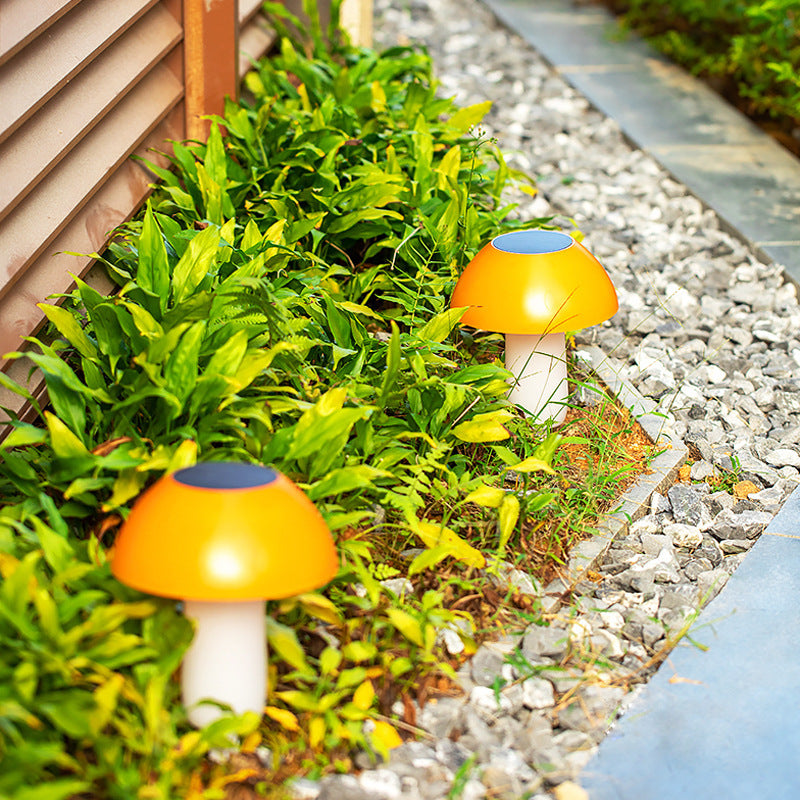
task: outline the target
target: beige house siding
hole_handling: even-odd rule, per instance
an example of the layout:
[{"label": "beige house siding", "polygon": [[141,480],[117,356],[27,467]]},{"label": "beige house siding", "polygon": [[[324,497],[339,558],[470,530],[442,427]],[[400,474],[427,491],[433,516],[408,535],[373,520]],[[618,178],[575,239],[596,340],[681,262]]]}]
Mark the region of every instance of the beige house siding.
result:
[{"label": "beige house siding", "polygon": [[[1,358],[24,345],[22,338],[37,331],[44,319],[37,305],[50,295],[71,290],[74,275],[85,276],[93,259],[70,254],[102,251],[111,230],[134,214],[149,193],[152,176],[130,155],[153,155],[150,149],[168,150],[168,140],[201,137],[207,129],[203,114],[223,112],[224,95],[236,95],[238,80],[251,62],[266,51],[273,40],[257,0],[154,0],[3,0],[0,10],[0,368],[36,393],[40,388],[35,377],[28,379],[29,364]],[[22,412],[21,398],[0,388],[0,406]]]}]

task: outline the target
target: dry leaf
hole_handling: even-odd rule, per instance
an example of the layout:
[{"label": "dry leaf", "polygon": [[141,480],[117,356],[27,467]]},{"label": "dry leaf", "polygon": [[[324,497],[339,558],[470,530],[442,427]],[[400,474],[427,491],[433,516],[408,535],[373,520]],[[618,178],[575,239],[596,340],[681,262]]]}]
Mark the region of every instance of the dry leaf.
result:
[{"label": "dry leaf", "polygon": [[589,800],[589,794],[577,784],[571,781],[566,781],[555,787],[552,791],[556,800]]}]

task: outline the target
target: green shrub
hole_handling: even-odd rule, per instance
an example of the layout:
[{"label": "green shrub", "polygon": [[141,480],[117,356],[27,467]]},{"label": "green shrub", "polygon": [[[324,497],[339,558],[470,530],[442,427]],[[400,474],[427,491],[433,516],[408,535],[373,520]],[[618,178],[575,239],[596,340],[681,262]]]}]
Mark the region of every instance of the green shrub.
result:
[{"label": "green shrub", "polygon": [[669,57],[698,74],[718,80],[722,88],[738,93],[753,114],[790,119],[794,125],[800,124],[800,43],[798,6],[795,0],[761,0],[757,2],[738,0],[719,0],[715,2],[700,0],[612,0],[610,5],[623,13],[624,24],[638,31]]},{"label": "green shrub", "polygon": [[[475,363],[454,334],[460,315],[446,306],[459,267],[489,238],[510,226],[499,196],[510,174],[495,146],[470,133],[488,107],[459,108],[436,95],[428,57],[409,49],[306,58],[284,41],[281,56],[250,75],[251,104],[228,105],[225,119],[216,120],[207,144],[175,144],[174,172],[159,171],[163,182],[140,217],[122,229],[102,258],[120,289],[105,297],[82,281],[56,305],[43,304],[51,328],[26,351],[10,354],[38,368],[46,380],[51,410],[40,410],[38,424],[16,420],[0,448],[0,759],[0,794],[15,800],[53,800],[80,795],[132,797],[219,796],[224,779],[202,760],[209,748],[226,744],[231,733],[247,738],[250,748],[268,734],[277,753],[291,745],[330,753],[341,747],[385,748],[386,737],[366,734],[363,722],[383,708],[373,687],[387,681],[412,683],[424,671],[443,669],[435,632],[462,614],[445,610],[437,590],[401,600],[378,583],[377,575],[394,574],[384,562],[387,542],[423,544],[423,557],[405,568],[421,571],[449,558],[474,566],[484,558],[465,538],[452,512],[500,473],[485,478],[467,450],[507,436],[506,372],[499,363]],[[258,733],[254,718],[224,720],[201,732],[188,731],[173,675],[192,633],[171,602],[143,598],[110,578],[105,547],[133,499],[154,479],[197,460],[232,459],[271,463],[300,483],[320,508],[338,538],[343,570],[327,593],[281,602],[271,623],[273,709],[281,735]],[[531,496],[496,489],[485,509],[487,541],[504,548]],[[340,627],[341,643],[313,656],[304,650],[320,619]],[[540,432],[523,439],[523,451],[511,464],[534,452]],[[499,538],[491,514],[506,496]],[[26,395],[4,375],[2,384]]]},{"label": "green shrub", "polygon": [[[500,196],[511,174],[496,147],[474,132],[488,105],[460,109],[437,95],[428,57],[407,47],[380,54],[350,49],[304,57],[286,40],[280,54],[248,77],[251,98],[214,121],[208,143],[175,144],[173,172],[156,169],[162,180],[141,216],[121,229],[102,258],[118,285],[117,293],[104,297],[82,281],[56,305],[44,304],[51,328],[26,351],[10,354],[38,368],[46,380],[52,410],[39,409],[37,424],[15,419],[0,452],[0,793],[11,800],[55,800],[75,796],[164,798],[223,796],[226,782],[252,776],[252,770],[227,775],[203,757],[238,736],[246,753],[265,742],[278,761],[290,749],[305,770],[345,767],[351,749],[384,752],[397,736],[379,717],[428,673],[452,671],[437,641],[442,627],[461,630],[467,651],[474,646],[464,612],[445,607],[445,596],[470,590],[475,569],[522,547],[523,536],[552,515],[565,542],[598,505],[589,488],[576,516],[575,487],[552,472],[559,437],[530,425],[506,400],[508,374],[496,357],[498,336],[473,341],[457,332],[461,312],[447,306],[458,271],[486,240],[512,227]],[[114,532],[135,497],[155,478],[196,461],[231,459],[273,464],[307,491],[333,530],[341,558],[341,572],[325,591],[271,604],[269,621],[270,691],[267,725],[247,715],[189,732],[173,676],[192,631],[172,602],[145,598],[112,580],[107,563]],[[416,575],[417,593],[400,597],[380,579]],[[550,510],[560,498],[572,503],[569,513]],[[1,383],[24,395],[24,390],[0,374]]]}]

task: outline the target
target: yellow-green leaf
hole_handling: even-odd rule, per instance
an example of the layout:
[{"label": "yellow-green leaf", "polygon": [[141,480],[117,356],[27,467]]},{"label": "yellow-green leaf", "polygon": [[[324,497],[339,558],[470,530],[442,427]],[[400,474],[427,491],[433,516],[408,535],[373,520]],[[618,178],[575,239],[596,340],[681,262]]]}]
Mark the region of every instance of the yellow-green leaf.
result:
[{"label": "yellow-green leaf", "polygon": [[437,172],[440,173],[437,180],[438,188],[446,190],[448,187],[447,177],[457,182],[461,163],[461,153],[459,145],[455,145],[449,149],[442,159],[437,168]]},{"label": "yellow-green leaf", "polygon": [[432,548],[443,545],[448,547],[453,557],[469,566],[481,568],[485,565],[485,558],[481,552],[467,543],[454,532],[448,528],[437,524],[421,521],[416,526],[415,531],[419,537],[428,548]]},{"label": "yellow-green leaf", "polygon": [[499,506],[506,494],[506,492],[498,487],[493,487],[481,485],[467,495],[464,499],[465,502],[471,502],[481,506],[495,508]]},{"label": "yellow-green leaf", "polygon": [[394,627],[407,639],[420,647],[424,647],[424,641],[423,630],[420,622],[404,610],[397,608],[389,608],[387,611],[387,616]]},{"label": "yellow-green leaf", "polygon": [[382,720],[378,720],[373,723],[374,727],[368,735],[375,750],[383,756],[384,760],[388,761],[388,752],[393,749],[403,744],[401,737],[392,725]]},{"label": "yellow-green leaf", "polygon": [[59,418],[50,412],[44,412],[53,450],[56,456],[61,458],[89,457],[90,453],[85,446],[72,430]]},{"label": "yellow-green leaf", "polygon": [[375,692],[371,681],[366,680],[355,690],[353,697],[353,704],[362,711],[367,711],[371,706],[375,697]]},{"label": "yellow-green leaf", "polygon": [[306,613],[328,623],[336,625],[342,622],[341,614],[339,610],[332,601],[323,595],[316,593],[306,593],[296,597],[296,599]]},{"label": "yellow-green leaf", "polygon": [[379,81],[373,81],[371,85],[371,100],[370,107],[374,112],[379,113],[386,110],[387,100],[386,94],[383,87]]},{"label": "yellow-green leaf", "polygon": [[317,711],[319,706],[317,699],[310,693],[297,690],[286,690],[275,693],[277,697],[300,711]]},{"label": "yellow-green leaf", "polygon": [[267,706],[264,710],[265,715],[276,722],[286,730],[294,732],[299,730],[299,724],[296,715],[287,709],[271,706]]},{"label": "yellow-green leaf", "polygon": [[510,437],[508,430],[504,427],[504,423],[509,421],[514,415],[510,412],[501,410],[476,415],[472,419],[462,423],[452,429],[453,434],[463,441],[474,443],[500,441]]},{"label": "yellow-green leaf", "polygon": [[414,558],[408,569],[408,576],[410,577],[434,566],[446,558],[451,557],[452,553],[450,546],[445,544],[434,547],[430,547],[425,549]]},{"label": "yellow-green leaf", "polygon": [[500,505],[498,518],[499,542],[499,549],[503,551],[515,527],[519,517],[520,509],[519,499],[513,494],[507,494]]},{"label": "yellow-green leaf", "polygon": [[441,342],[445,340],[459,321],[466,311],[466,307],[459,308],[451,308],[433,317],[414,334],[419,338],[428,341]]},{"label": "yellow-green leaf", "polygon": [[349,301],[337,301],[335,303],[336,307],[352,313],[364,315],[382,321],[383,319],[380,315],[367,306]]},{"label": "yellow-green leaf", "polygon": [[89,338],[76,318],[67,310],[59,306],[50,305],[45,303],[39,303],[38,306],[49,320],[66,340],[75,347],[82,356],[91,359],[97,358],[97,349]]},{"label": "yellow-green leaf", "polygon": [[17,423],[5,439],[0,444],[0,449],[6,449],[33,444],[38,444],[46,440],[47,434],[44,430],[36,426],[24,423]]},{"label": "yellow-green leaf", "polygon": [[270,617],[267,617],[267,631],[269,646],[286,662],[295,669],[302,673],[311,674],[311,670],[306,660],[304,651],[299,643],[294,629],[278,622]]},{"label": "yellow-green leaf", "polygon": [[466,133],[469,129],[482,120],[491,108],[492,101],[484,101],[484,102],[476,104],[460,109],[448,119],[447,125],[461,133]]},{"label": "yellow-green leaf", "polygon": [[196,441],[188,439],[181,442],[169,459],[166,472],[171,473],[177,470],[192,466],[196,463],[198,447]]},{"label": "yellow-green leaf", "polygon": [[517,472],[522,472],[526,473],[539,471],[543,471],[551,474],[555,474],[555,470],[545,461],[539,458],[534,457],[530,457],[513,466],[507,468]]},{"label": "yellow-green leaf", "polygon": [[325,720],[321,717],[314,717],[309,724],[309,744],[312,749],[318,748],[324,739],[326,729]]}]

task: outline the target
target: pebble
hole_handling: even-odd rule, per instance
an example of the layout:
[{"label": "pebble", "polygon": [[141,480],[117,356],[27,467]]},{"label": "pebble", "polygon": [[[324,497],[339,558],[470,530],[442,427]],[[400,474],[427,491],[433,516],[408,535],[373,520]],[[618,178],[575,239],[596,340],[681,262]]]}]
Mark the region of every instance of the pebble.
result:
[{"label": "pebble", "polygon": [[[568,230],[573,222],[585,236],[584,244],[602,261],[617,288],[621,310],[608,322],[578,333],[578,343],[598,345],[618,361],[620,376],[654,401],[666,424],[694,453],[689,481],[652,494],[647,511],[596,565],[597,582],[580,584],[584,595],[551,616],[548,625],[531,624],[517,638],[482,646],[459,673],[466,693],[417,708],[417,721],[431,740],[407,742],[392,751],[389,762],[361,772],[295,782],[296,797],[323,800],[402,797],[414,800],[440,800],[453,795],[457,772],[462,799],[491,797],[586,800],[576,780],[626,699],[626,687],[646,679],[658,665],[658,655],[692,618],[698,607],[719,592],[800,478],[800,342],[792,336],[800,327],[800,315],[794,286],[785,282],[779,265],[766,265],[647,154],[631,147],[615,124],[554,73],[541,57],[473,0],[375,0],[377,44],[413,41],[428,47],[444,94],[465,105],[491,100],[494,107],[482,126],[484,137],[496,137],[511,166],[537,176],[537,196],[510,191],[519,219],[552,215]],[[542,587],[509,569],[504,579],[512,586],[541,596]]]}]

